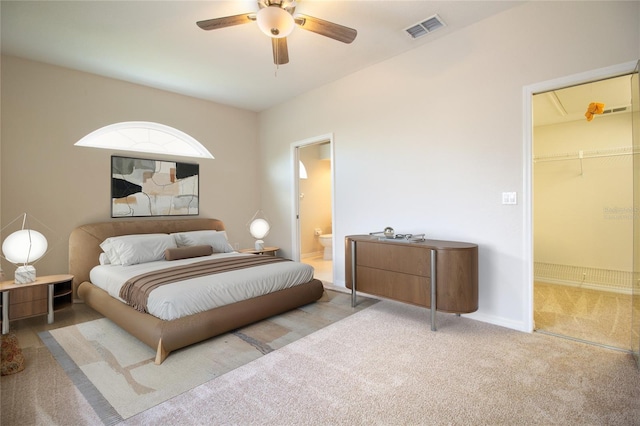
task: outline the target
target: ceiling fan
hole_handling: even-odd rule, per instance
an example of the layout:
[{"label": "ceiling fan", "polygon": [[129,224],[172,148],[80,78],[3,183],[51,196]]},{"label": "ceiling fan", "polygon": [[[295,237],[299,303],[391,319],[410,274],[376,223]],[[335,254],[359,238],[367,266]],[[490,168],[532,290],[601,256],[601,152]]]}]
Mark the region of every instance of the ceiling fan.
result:
[{"label": "ceiling fan", "polygon": [[262,32],[271,37],[274,62],[277,65],[289,63],[288,51],[286,37],[292,32],[296,25],[300,28],[349,44],[356,38],[357,30],[310,16],[299,14],[293,15],[297,3],[292,0],[258,0],[259,9],[257,13],[249,13],[205,20],[197,22],[198,27],[204,30],[213,30],[253,22],[257,23]]}]

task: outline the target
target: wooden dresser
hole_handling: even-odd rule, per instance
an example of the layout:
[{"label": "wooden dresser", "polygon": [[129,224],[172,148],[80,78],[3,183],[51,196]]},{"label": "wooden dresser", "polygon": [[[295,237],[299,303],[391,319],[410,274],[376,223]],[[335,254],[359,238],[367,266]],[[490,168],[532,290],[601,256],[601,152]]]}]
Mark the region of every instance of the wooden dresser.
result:
[{"label": "wooden dresser", "polygon": [[436,309],[431,309],[432,327],[435,332],[435,311],[459,314],[473,312],[478,309],[478,245],[469,243],[449,241],[427,240],[416,242],[365,235],[355,235],[345,237],[345,248],[346,286],[352,290],[352,304],[356,304],[356,291],[430,308],[434,299]]}]

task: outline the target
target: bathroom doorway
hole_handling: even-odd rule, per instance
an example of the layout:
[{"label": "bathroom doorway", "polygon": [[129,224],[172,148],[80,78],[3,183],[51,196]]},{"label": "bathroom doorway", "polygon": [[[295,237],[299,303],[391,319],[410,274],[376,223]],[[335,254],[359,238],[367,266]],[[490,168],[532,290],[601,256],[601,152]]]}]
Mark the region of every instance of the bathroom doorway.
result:
[{"label": "bathroom doorway", "polygon": [[294,247],[300,261],[314,267],[314,276],[327,284],[333,284],[333,245],[334,241],[333,234],[333,144],[331,135],[326,135],[295,143],[293,156],[294,164],[295,199],[294,232]]}]

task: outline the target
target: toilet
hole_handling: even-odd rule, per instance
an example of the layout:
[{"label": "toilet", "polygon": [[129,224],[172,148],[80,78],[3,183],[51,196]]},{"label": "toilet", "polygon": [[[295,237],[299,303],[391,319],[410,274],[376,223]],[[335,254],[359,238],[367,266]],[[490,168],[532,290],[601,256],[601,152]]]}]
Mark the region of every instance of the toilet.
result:
[{"label": "toilet", "polygon": [[323,260],[332,260],[332,234],[321,234],[323,235],[319,235],[319,241],[320,243],[324,248]]}]

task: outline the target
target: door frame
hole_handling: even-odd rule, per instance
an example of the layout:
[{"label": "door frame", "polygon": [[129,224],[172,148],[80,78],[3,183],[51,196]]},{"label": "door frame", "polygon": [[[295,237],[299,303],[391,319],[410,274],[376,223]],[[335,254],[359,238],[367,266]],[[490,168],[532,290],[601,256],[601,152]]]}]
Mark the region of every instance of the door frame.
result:
[{"label": "door frame", "polygon": [[605,79],[633,73],[637,64],[637,60],[620,64],[537,83],[523,87],[523,175],[523,203],[524,225],[523,251],[525,260],[524,275],[523,280],[526,284],[523,311],[525,315],[525,329],[533,333],[534,328],[534,287],[533,236],[533,98],[535,94],[593,82]]},{"label": "door frame", "polygon": [[[299,149],[313,145],[330,142],[330,157],[331,195],[332,236],[334,235],[335,223],[335,196],[334,137],[332,132],[327,134],[312,137],[292,143],[290,148],[292,189],[291,197],[292,201],[291,224],[292,246],[292,260],[300,262],[300,219],[299,214],[300,210],[299,169]],[[335,245],[332,244],[332,249],[335,255]]]},{"label": "door frame", "polygon": [[[631,352],[635,358],[637,367],[640,368],[640,315],[638,302],[640,298],[640,269],[640,224],[640,218],[636,212],[634,212],[633,221],[633,234],[634,238],[633,249],[633,265],[632,292],[631,296],[632,300],[631,324]],[[640,73],[640,60],[638,60],[634,71],[631,78],[632,131],[633,161],[633,202],[635,207],[640,201],[640,152],[636,151],[640,143],[640,89],[639,85]]]}]

